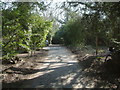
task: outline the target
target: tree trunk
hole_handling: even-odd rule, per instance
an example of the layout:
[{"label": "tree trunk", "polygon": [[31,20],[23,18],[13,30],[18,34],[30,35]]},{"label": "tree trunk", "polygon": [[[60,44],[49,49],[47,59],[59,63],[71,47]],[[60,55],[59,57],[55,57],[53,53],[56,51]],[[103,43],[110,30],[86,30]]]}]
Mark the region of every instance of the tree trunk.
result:
[{"label": "tree trunk", "polygon": [[96,35],[96,57],[98,53],[98,37]]}]

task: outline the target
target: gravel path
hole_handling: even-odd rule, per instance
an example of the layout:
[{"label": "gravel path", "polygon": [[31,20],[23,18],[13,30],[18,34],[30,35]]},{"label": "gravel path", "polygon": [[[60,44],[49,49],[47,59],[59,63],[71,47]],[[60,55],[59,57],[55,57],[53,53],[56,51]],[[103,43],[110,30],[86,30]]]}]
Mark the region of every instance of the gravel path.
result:
[{"label": "gravel path", "polygon": [[43,61],[45,62],[39,62],[43,64],[43,66],[41,67],[38,66],[37,69],[39,68],[40,71],[38,73],[38,77],[34,78],[30,80],[27,80],[24,85],[24,87],[33,88],[60,88],[64,87],[62,88],[67,88],[78,87],[78,83],[80,82],[78,78],[79,76],[80,78],[80,72],[81,70],[79,64],[78,66],[78,61],[76,60],[75,55],[73,55],[67,48],[57,45],[55,46],[51,45],[53,46],[46,47],[43,49],[47,49],[49,50],[48,54],[49,55],[45,57]]},{"label": "gravel path", "polygon": [[[52,45],[48,47],[43,48],[49,50],[48,53],[48,55],[41,60],[36,67],[37,72],[31,75],[33,76],[28,79],[23,80],[10,84],[17,87],[18,88],[91,88],[95,85],[94,84],[91,80],[87,79],[87,77],[83,77],[82,74],[82,69],[78,63],[77,59],[76,59],[74,54],[73,54],[65,47],[57,45]],[[42,61],[44,62],[41,62]]]}]

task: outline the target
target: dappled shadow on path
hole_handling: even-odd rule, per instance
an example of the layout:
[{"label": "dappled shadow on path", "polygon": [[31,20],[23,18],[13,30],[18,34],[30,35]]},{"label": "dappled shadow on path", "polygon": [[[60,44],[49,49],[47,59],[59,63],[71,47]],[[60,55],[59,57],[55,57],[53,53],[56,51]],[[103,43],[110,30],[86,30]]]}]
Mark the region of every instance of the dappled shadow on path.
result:
[{"label": "dappled shadow on path", "polygon": [[12,67],[9,68],[3,71],[3,73],[6,72],[4,73],[13,74],[20,74],[24,75],[37,73],[39,70],[40,69],[36,69],[24,68]]},{"label": "dappled shadow on path", "polygon": [[[79,62],[81,66],[83,71],[84,71],[83,76],[87,78],[87,77],[94,81],[95,84],[94,85],[95,88],[119,88],[120,90],[120,72],[118,68],[114,68],[111,64],[112,67],[110,67],[110,63],[106,64],[105,62],[101,61],[103,59],[100,59],[94,56],[91,56],[89,57],[84,60]],[[109,64],[109,68],[108,66]]]},{"label": "dappled shadow on path", "polygon": [[[94,65],[98,65],[99,67],[103,67],[102,65],[96,64],[92,64],[98,59],[94,56],[90,56],[88,57],[82,61],[78,62],[71,62],[61,61],[57,62],[53,61],[49,62],[50,61],[41,62],[37,62],[40,63],[45,64],[44,67],[43,67],[39,69],[33,69],[31,74],[35,74],[38,73],[38,75],[37,76],[30,79],[26,79],[14,82],[8,83],[3,83],[3,88],[107,88],[111,87],[115,88],[115,80],[119,77],[118,74],[115,74],[108,71],[99,71],[102,70],[98,68]],[[10,68],[15,71],[21,71],[24,75],[24,69],[23,70],[21,70],[14,68]],[[25,70],[29,70],[28,71],[30,70],[26,69]],[[119,83],[120,82],[116,83],[119,84]]]},{"label": "dappled shadow on path", "polygon": [[[33,88],[38,87],[45,87],[43,88],[52,87],[57,87],[55,86],[60,87],[62,87],[66,85],[66,83],[68,87],[73,87],[70,85],[68,85],[72,83],[73,84],[76,82],[71,83],[73,82],[65,82],[70,76],[71,78],[70,74],[77,74],[75,75],[76,77],[80,76],[80,71],[77,66],[78,66],[77,63],[69,63],[71,64],[67,66],[66,65],[64,66],[54,68],[56,67],[49,68],[48,67],[46,68],[41,69],[36,71],[39,72],[43,72],[43,71],[47,72],[42,75],[32,79],[27,80],[23,80],[15,82],[9,83],[3,83],[3,88],[22,88],[26,87],[30,88],[29,87]],[[76,79],[78,78],[73,78]]]}]

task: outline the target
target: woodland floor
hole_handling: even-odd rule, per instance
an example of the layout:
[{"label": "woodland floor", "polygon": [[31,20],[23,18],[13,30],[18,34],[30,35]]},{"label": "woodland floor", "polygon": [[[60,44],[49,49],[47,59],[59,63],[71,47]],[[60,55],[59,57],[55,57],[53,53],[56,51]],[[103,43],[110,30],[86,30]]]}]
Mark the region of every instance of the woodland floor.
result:
[{"label": "woodland floor", "polygon": [[[92,49],[80,50],[73,48],[69,48],[69,49],[63,46],[56,45],[52,45],[48,47],[46,47],[42,50],[38,51],[36,51],[36,54],[32,57],[27,57],[27,54],[19,54],[18,56],[24,60],[18,63],[19,64],[7,65],[2,64],[2,71],[1,78],[3,78],[2,83],[3,88],[115,88],[120,89],[120,72],[116,71],[117,70],[113,68],[111,69],[106,69],[106,65],[105,60],[104,62],[105,57],[101,57],[97,58],[94,54],[94,50]],[[70,52],[72,51],[73,53]]]}]

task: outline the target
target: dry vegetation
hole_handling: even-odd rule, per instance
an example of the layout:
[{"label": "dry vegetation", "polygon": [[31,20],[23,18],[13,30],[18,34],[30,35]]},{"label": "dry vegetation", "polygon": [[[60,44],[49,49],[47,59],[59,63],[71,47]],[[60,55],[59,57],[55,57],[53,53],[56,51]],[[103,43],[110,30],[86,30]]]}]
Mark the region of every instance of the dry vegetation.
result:
[{"label": "dry vegetation", "polygon": [[102,54],[100,51],[98,56],[95,56],[94,51],[94,49],[90,48],[81,49],[75,48],[70,48],[70,49],[73,53],[77,55],[77,58],[79,62],[80,66],[82,66],[83,72],[84,73],[82,73],[85,78],[90,78],[88,79],[95,80],[93,81],[97,84],[96,85],[95,87],[108,88],[115,88],[120,89],[120,73],[119,69],[120,67],[116,67],[116,65],[113,65],[111,61],[111,60],[110,56],[107,61],[106,63],[105,60],[105,56],[103,56],[106,51],[106,49],[101,49],[99,50],[104,52]]},{"label": "dry vegetation", "polygon": [[2,72],[1,77],[3,78],[2,82],[4,83],[8,83],[17,81],[32,77],[31,73],[32,74],[33,74],[37,72],[38,70],[34,68],[36,68],[38,64],[37,62],[40,62],[42,57],[46,56],[47,52],[46,50],[39,50],[41,51],[37,51],[36,50],[35,55],[31,56],[28,56],[28,54],[29,53],[19,54],[16,56],[20,58],[18,59],[22,59],[15,64],[2,64]]}]

